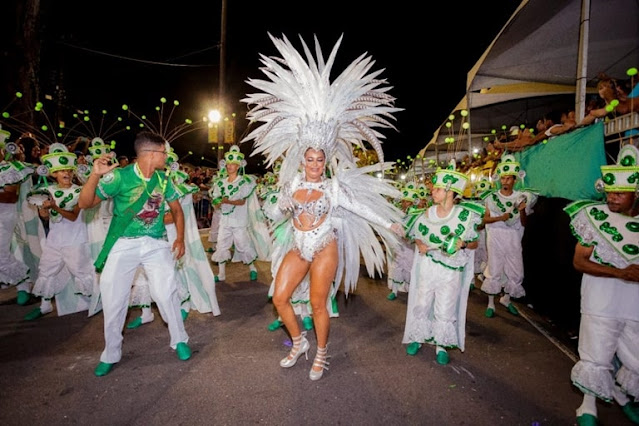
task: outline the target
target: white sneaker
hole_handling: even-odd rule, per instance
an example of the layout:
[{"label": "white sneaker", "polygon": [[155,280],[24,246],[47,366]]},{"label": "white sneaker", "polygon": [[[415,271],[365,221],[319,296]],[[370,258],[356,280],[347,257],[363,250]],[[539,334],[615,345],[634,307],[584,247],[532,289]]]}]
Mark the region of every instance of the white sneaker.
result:
[{"label": "white sneaker", "polygon": [[40,310],[43,316],[44,315],[45,315],[52,312],[53,310],[52,304],[47,306],[40,306]]},{"label": "white sneaker", "polygon": [[144,324],[152,322],[154,319],[154,313],[152,312],[148,316],[144,315],[141,315],[141,320],[142,324]]}]

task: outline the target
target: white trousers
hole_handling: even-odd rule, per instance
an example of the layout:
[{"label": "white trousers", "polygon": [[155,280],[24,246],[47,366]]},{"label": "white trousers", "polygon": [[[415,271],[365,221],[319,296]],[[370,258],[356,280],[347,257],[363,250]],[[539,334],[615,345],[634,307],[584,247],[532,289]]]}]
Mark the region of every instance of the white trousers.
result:
[{"label": "white trousers", "polygon": [[460,336],[458,332],[458,308],[462,286],[462,272],[445,267],[427,256],[416,254],[414,258],[415,265],[412,271],[410,286],[407,303],[405,327],[402,343],[406,344],[414,342],[422,343],[424,342],[445,347],[460,347]]},{"label": "white trousers", "polygon": [[516,229],[492,228],[487,230],[486,243],[488,257],[487,261],[488,265],[484,272],[485,278],[482,284],[481,290],[490,295],[499,295],[503,287],[504,292],[515,298],[519,298],[525,296],[525,290],[522,284],[524,277],[523,252],[521,241],[522,236]]},{"label": "white trousers", "polygon": [[[614,386],[615,382],[619,383],[624,392],[635,397],[639,396],[639,322],[635,321],[582,314],[580,324],[578,349],[580,358],[571,371],[571,379],[584,393],[596,396],[610,402],[613,398]],[[613,359],[616,354],[621,364],[621,368],[615,373],[613,367]]]},{"label": "white trousers", "polygon": [[[256,260],[257,254],[248,232],[248,227],[240,227],[220,226],[218,232],[216,251],[211,255],[211,260],[218,263],[233,261],[233,262],[240,261],[245,264],[249,264]],[[231,247],[234,247],[234,252],[231,256]]]},{"label": "white trousers", "polygon": [[66,267],[69,273],[72,275],[74,288],[73,293],[87,296],[91,296],[93,291],[94,281],[96,278],[90,252],[90,248],[88,243],[83,243],[75,246],[57,247],[49,245],[45,245],[40,258],[38,278],[32,290],[33,294],[49,300],[59,293],[62,292],[69,282],[67,274],[61,274],[62,270]]},{"label": "white trousers", "polygon": [[177,292],[177,278],[175,274],[175,261],[172,256],[170,245],[167,241],[146,237],[138,238],[120,238],[114,245],[108,257],[100,278],[100,287],[104,318],[104,326],[105,348],[100,357],[101,362],[113,364],[120,361],[122,354],[123,329],[129,304],[132,283],[138,266],[142,266],[147,274],[151,295],[168,326],[170,337],[170,347],[175,349],[178,343],[188,341],[188,336],[185,330],[180,310],[180,303]]},{"label": "white trousers", "polygon": [[29,278],[29,271],[27,265],[22,262],[17,260],[15,256],[11,253],[11,242],[17,222],[19,218],[16,204],[4,203],[0,203],[0,282],[9,285],[14,285],[23,282]]}]

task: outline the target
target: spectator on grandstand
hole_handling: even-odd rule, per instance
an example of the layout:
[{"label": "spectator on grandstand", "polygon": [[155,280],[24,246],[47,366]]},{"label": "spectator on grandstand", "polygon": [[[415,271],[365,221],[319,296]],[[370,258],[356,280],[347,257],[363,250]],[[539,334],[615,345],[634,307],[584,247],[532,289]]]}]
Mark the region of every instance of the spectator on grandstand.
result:
[{"label": "spectator on grandstand", "polygon": [[482,148],[477,154],[475,154],[471,164],[471,168],[483,168],[488,157],[488,152],[486,148]]},{"label": "spectator on grandstand", "polygon": [[[639,96],[639,85],[631,79],[626,79],[617,82],[617,89],[618,99],[622,102],[627,103],[629,113],[636,112],[639,108],[639,99],[635,99]],[[627,142],[639,147],[639,128],[633,128],[625,131],[624,134],[624,138],[628,138]]]},{"label": "spectator on grandstand", "polygon": [[[639,97],[639,80],[631,79],[625,79],[617,82],[617,92],[620,99],[631,99]],[[634,103],[630,105],[632,107],[633,111],[639,108],[639,104],[635,100]]]},{"label": "spectator on grandstand", "polygon": [[532,138],[528,137],[525,132],[518,132],[523,136],[513,141],[505,143],[497,141],[495,144],[496,147],[505,149],[512,152],[516,152],[521,151],[526,148],[565,133],[573,129],[576,125],[574,118],[574,111],[567,111],[560,113],[557,111],[550,111],[539,119],[536,126],[537,134]]},{"label": "spectator on grandstand", "polygon": [[[511,126],[509,130],[509,132],[507,136],[508,142],[511,142],[518,139],[520,135],[520,128],[517,126]],[[504,142],[502,141],[500,140],[500,142]]]},{"label": "spectator on grandstand", "polygon": [[495,142],[488,142],[486,149],[487,153],[483,168],[484,174],[488,176],[492,176],[495,172],[498,163],[504,150],[495,147]]},{"label": "spectator on grandstand", "polygon": [[466,173],[470,168],[471,163],[471,159],[469,155],[467,154],[462,158],[461,162],[457,162],[457,170],[461,173]]},{"label": "spectator on grandstand", "polygon": [[604,106],[593,109],[585,116],[579,124],[581,126],[589,125],[608,116],[614,116],[626,114],[630,112],[630,101],[627,96],[619,96],[619,93],[617,81],[604,73],[599,73],[597,87],[599,93],[599,97],[603,100]]}]

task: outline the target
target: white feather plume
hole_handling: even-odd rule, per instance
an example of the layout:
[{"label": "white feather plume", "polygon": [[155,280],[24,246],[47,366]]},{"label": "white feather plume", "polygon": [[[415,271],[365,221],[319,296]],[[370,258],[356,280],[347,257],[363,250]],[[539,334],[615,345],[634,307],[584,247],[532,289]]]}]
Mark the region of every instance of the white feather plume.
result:
[{"label": "white feather plume", "polygon": [[392,88],[385,85],[386,81],[377,78],[384,70],[370,71],[375,62],[365,53],[356,58],[331,84],[330,75],[343,35],[338,40],[325,61],[318,39],[314,37],[315,57],[301,36],[302,54],[298,51],[286,37],[278,38],[268,34],[282,57],[259,56],[263,65],[262,70],[268,79],[250,79],[246,82],[262,92],[247,95],[242,101],[253,106],[247,115],[248,120],[260,124],[240,142],[254,141],[252,155],[264,154],[268,168],[277,160],[284,157],[280,174],[280,181],[289,181],[299,169],[305,151],[309,148],[322,149],[327,157],[342,162],[353,163],[352,145],[365,149],[364,142],[371,143],[382,163],[384,158],[381,143],[385,136],[377,129],[388,128],[396,129],[392,122],[394,113],[403,109],[394,107],[395,98],[386,93]]}]

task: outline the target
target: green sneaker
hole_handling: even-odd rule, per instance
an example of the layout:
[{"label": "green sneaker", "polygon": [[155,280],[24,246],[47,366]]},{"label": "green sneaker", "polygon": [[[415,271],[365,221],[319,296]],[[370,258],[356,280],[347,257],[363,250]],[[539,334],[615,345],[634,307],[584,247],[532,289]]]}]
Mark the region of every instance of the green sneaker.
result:
[{"label": "green sneaker", "polygon": [[135,329],[141,326],[142,324],[142,317],[140,316],[138,317],[137,317],[133,320],[127,324],[126,328],[129,329]]},{"label": "green sneaker", "polygon": [[189,314],[189,312],[184,309],[181,309],[181,314],[183,321],[187,319]]},{"label": "green sneaker", "polygon": [[257,271],[250,271],[250,280],[253,281],[257,280],[258,275]]},{"label": "green sneaker", "polygon": [[24,319],[28,321],[34,320],[39,318],[43,316],[44,315],[39,307],[37,307],[31,311],[26,315],[25,315]]},{"label": "green sneaker", "polygon": [[409,344],[406,349],[406,353],[411,356],[415,356],[421,347],[421,344],[420,344],[416,342],[413,342]]},{"label": "green sneaker", "polygon": [[176,349],[177,356],[179,360],[185,361],[189,359],[190,359],[192,353],[190,348],[186,343],[182,342],[181,342],[177,344]]},{"label": "green sneaker", "polygon": [[576,418],[576,422],[578,426],[596,426],[600,424],[597,419],[597,417],[590,414],[584,414]]},{"label": "green sneaker", "polygon": [[276,320],[269,324],[268,326],[268,330],[270,331],[274,331],[278,329],[283,326],[283,322],[278,319],[276,319]]},{"label": "green sneaker", "polygon": [[487,308],[485,312],[485,317],[490,318],[494,317],[495,310],[492,308]]},{"label": "green sneaker", "polygon": [[507,305],[507,308],[510,314],[515,315],[515,316],[519,315],[519,313],[518,311],[512,303],[509,303],[508,307]]},{"label": "green sneaker", "polygon": [[336,314],[338,313],[338,304],[336,298],[337,297],[332,297],[331,300],[332,311]]},{"label": "green sneaker", "polygon": [[437,363],[441,365],[445,365],[449,363],[449,356],[447,352],[445,351],[441,351],[437,353],[436,358]]},{"label": "green sneaker", "polygon": [[30,298],[30,293],[27,292],[27,291],[21,290],[17,292],[17,304],[21,306],[25,305],[29,302]]},{"label": "green sneaker", "polygon": [[210,247],[206,249],[206,252],[211,253],[214,251],[212,247]]},{"label": "green sneaker", "polygon": [[305,330],[309,331],[313,329],[313,321],[311,317],[304,317],[303,319],[303,323]]},{"label": "green sneaker", "polygon": [[218,276],[216,275],[214,275],[214,279],[215,283],[218,283],[220,280]]},{"label": "green sneaker", "polygon": [[630,421],[634,424],[639,424],[639,402],[630,402],[628,403],[621,408],[623,412]]},{"label": "green sneaker", "polygon": [[387,299],[392,301],[393,299],[394,301],[397,297],[397,296],[394,292],[392,292],[388,294]]},{"label": "green sneaker", "polygon": [[100,362],[97,366],[94,371],[94,374],[99,377],[107,375],[111,370],[113,366],[113,364],[108,363]]}]

